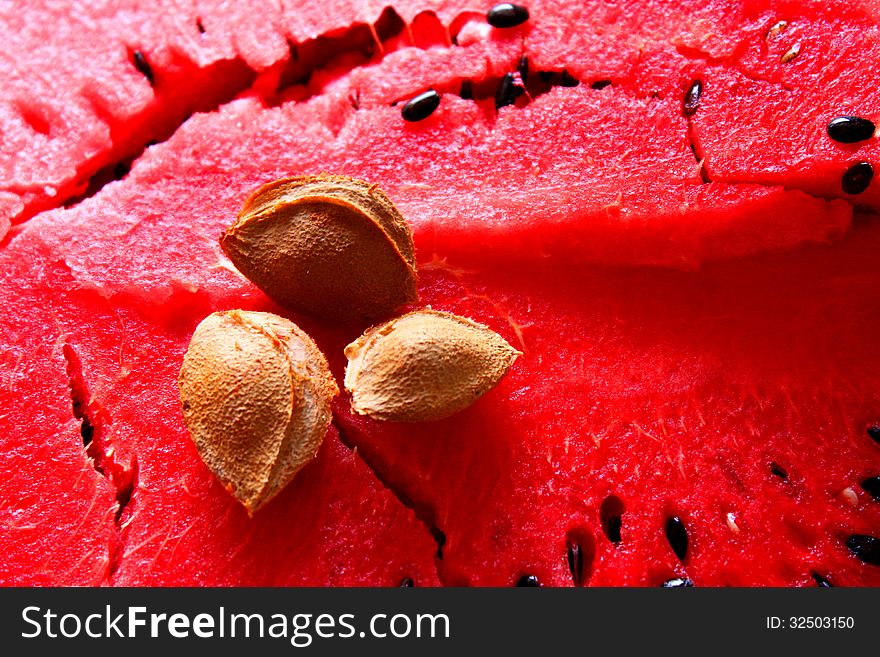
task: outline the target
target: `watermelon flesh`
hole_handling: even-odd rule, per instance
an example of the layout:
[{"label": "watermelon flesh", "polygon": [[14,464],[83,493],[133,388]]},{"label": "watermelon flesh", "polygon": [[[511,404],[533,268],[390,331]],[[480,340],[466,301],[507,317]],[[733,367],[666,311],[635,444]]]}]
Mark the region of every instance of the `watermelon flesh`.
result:
[{"label": "watermelon flesh", "polygon": [[[718,3],[632,3],[624,7],[608,2],[567,3],[549,0],[532,4],[533,22],[511,31],[492,34],[472,6],[459,2],[404,1],[384,10],[357,2],[336,2],[317,11],[291,5],[282,9],[208,3],[184,6],[170,1],[145,4],[132,0],[122,3],[91,3],[74,11],[54,3],[30,3],[19,11],[4,13],[3,71],[9,93],[0,110],[0,121],[7,145],[0,160],[0,205],[2,222],[20,221],[89,190],[89,181],[112,178],[116,163],[137,155],[149,141],[162,138],[192,111],[217,106],[237,91],[248,90],[276,103],[278,85],[320,89],[321,74],[309,78],[315,66],[329,63],[343,50],[343,70],[410,48],[432,49],[433,66],[385,76],[379,87],[394,87],[400,98],[410,87],[445,86],[472,75],[474,67],[445,69],[435,50],[454,41],[465,48],[487,41],[528,56],[538,71],[567,71],[583,82],[609,81],[644,96],[661,95],[679,99],[686,85],[714,63],[789,87],[794,79],[810,97],[781,101],[776,141],[789,143],[826,108],[857,107],[868,114],[874,111],[871,98],[849,98],[855,88],[873,89],[871,67],[853,67],[852,61],[868,61],[876,40],[873,6],[845,3],[845,18],[834,18],[836,4],[773,2]],[[779,170],[767,178],[747,167],[767,168],[769,163],[745,160],[733,176],[713,163],[728,149],[748,155],[751,146],[767,143],[761,130],[720,132],[729,140],[700,148],[720,180],[780,183]],[[831,151],[821,166],[822,185],[815,182],[819,169],[806,167],[802,184],[810,193],[834,188],[846,152]],[[777,49],[789,46],[807,31],[817,47],[806,48],[793,66],[781,66]],[[765,33],[782,18],[792,26],[768,56]],[[724,95],[715,90],[712,112],[725,112]],[[823,101],[817,105],[815,89],[823,89]],[[825,39],[837,38],[832,47],[822,47]],[[863,199],[876,208],[873,192]],[[53,77],[42,74],[50,61]]]},{"label": "watermelon flesh", "polygon": [[199,316],[194,312],[157,324],[124,307],[111,305],[92,292],[76,291],[68,269],[35,250],[26,250],[27,239],[21,239],[3,253],[4,291],[3,335],[28,336],[29,343],[8,345],[4,371],[10,378],[11,397],[0,422],[5,436],[29,436],[30,440],[13,442],[0,459],[3,507],[0,540],[7,555],[0,569],[0,581],[8,585],[363,585],[396,586],[406,579],[420,586],[437,585],[434,558],[436,546],[425,527],[375,478],[370,470],[330,431],[317,458],[253,521],[203,465],[182,425],[176,379],[182,357]]},{"label": "watermelon flesh", "polygon": [[[513,585],[527,575],[546,585],[654,585],[678,577],[704,585],[813,585],[819,576],[835,584],[880,584],[878,567],[860,562],[845,546],[851,534],[877,534],[878,506],[858,484],[880,470],[880,448],[865,431],[880,416],[875,343],[878,230],[872,217],[853,222],[853,200],[838,190],[841,168],[875,146],[841,147],[823,137],[829,113],[872,113],[871,99],[854,97],[841,57],[828,66],[849,82],[822,86],[822,72],[806,53],[782,70],[778,44],[760,45],[782,12],[797,34],[854,33],[872,21],[868,11],[837,20],[818,5],[672,6],[652,2],[625,12],[609,4],[534,3],[528,26],[497,34],[476,15],[451,4],[396,7],[396,14],[340,6],[341,26],[299,11],[299,56],[322,67],[311,71],[272,30],[242,19],[240,31],[223,32],[224,16],[202,17],[205,34],[228,41],[215,57],[193,49],[179,75],[149,50],[156,79],[174,87],[198,70],[218,98],[250,84],[237,100],[187,120],[166,142],[149,147],[124,177],[69,207],[42,212],[19,227],[1,254],[9,354],[3,366],[14,396],[55,414],[3,416],[7,435],[40,435],[40,449],[26,444],[3,455],[3,499],[34,501],[4,510],[5,583],[217,584],[433,584]],[[420,263],[422,303],[472,317],[496,329],[526,354],[500,385],[465,414],[414,429],[351,416],[340,399],[336,423],[314,465],[251,523],[199,462],[177,408],[175,376],[191,330],[210,311],[238,307],[278,311],[224,259],[216,242],[251,190],[270,178],[324,171],[348,174],[380,183],[413,224]],[[160,115],[172,123],[192,105],[168,102],[162,86],[148,92],[146,102],[114,120],[117,134],[85,156],[49,135],[58,160],[34,158],[39,176],[62,160],[80,164],[59,186],[79,194],[91,172],[144,140]],[[317,338],[341,376],[341,349],[366,327],[321,325],[292,317]],[[444,93],[439,111],[416,125],[403,124],[397,103],[430,86]],[[529,92],[496,112],[493,92],[504,74],[524,67]],[[382,17],[383,49],[362,50],[363,21]],[[71,382],[88,410],[90,445],[82,446],[82,419],[69,412]],[[696,78],[706,86],[692,117],[682,115],[682,97]],[[0,206],[46,207],[13,184]],[[130,7],[95,23],[109,35],[123,18],[145,9]],[[43,554],[73,527],[89,540]],[[229,66],[242,75],[223,87],[216,66]],[[38,474],[55,461],[63,463],[56,480]],[[804,114],[791,124],[778,120],[794,107]],[[265,50],[248,39],[264,28]],[[406,29],[393,30],[393,14],[403,17]],[[765,132],[737,129],[746,120]],[[870,189],[857,202],[872,207]],[[108,127],[91,117],[82,126]],[[806,89],[822,98],[808,105]]]},{"label": "watermelon flesh", "polygon": [[[566,550],[574,537],[588,556],[581,581],[596,585],[657,585],[672,578],[688,578],[700,585],[814,585],[813,572],[841,585],[880,585],[878,568],[857,565],[844,544],[849,535],[877,531],[880,509],[859,483],[877,472],[880,448],[864,431],[877,418],[878,392],[875,373],[880,357],[873,331],[879,309],[876,254],[880,231],[872,224],[833,247],[814,247],[784,256],[754,258],[709,266],[698,272],[550,268],[471,274],[437,267],[423,276],[423,302],[489,324],[525,354],[491,395],[457,418],[414,429],[350,415],[345,399],[338,406],[345,436],[385,479],[446,535],[440,571],[444,583],[510,586],[527,574],[550,586],[572,585]],[[671,517],[682,518],[690,541],[685,559],[678,560],[665,536],[664,523]],[[607,526],[615,516],[620,524],[614,537]]]}]

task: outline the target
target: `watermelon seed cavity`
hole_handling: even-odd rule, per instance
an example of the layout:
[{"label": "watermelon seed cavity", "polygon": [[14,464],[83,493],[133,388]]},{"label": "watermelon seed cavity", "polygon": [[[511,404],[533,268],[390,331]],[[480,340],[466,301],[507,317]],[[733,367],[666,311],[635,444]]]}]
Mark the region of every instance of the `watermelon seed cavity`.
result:
[{"label": "watermelon seed cavity", "polygon": [[529,60],[527,56],[523,55],[520,59],[517,66],[517,73],[519,73],[521,79],[524,84],[528,82],[529,68]]},{"label": "watermelon seed cavity", "polygon": [[514,104],[516,99],[525,93],[525,88],[521,77],[519,73],[506,73],[501,79],[496,92],[495,99],[495,107],[497,109]]},{"label": "watermelon seed cavity", "polygon": [[579,587],[585,586],[589,580],[591,575],[596,552],[595,539],[591,531],[583,527],[569,530],[567,541],[567,559],[569,568],[574,586]]},{"label": "watermelon seed cavity", "polygon": [[770,463],[770,470],[772,474],[786,481],[788,477],[788,471],[775,461],[774,461]]},{"label": "watermelon seed cavity", "polygon": [[880,444],[880,426],[876,425],[871,425],[866,430],[867,435],[876,443]]},{"label": "watermelon seed cavity", "polygon": [[870,535],[855,534],[849,537],[846,542],[847,548],[858,558],[864,563],[875,566],[880,566],[880,539]]},{"label": "watermelon seed cavity", "polygon": [[135,67],[149,82],[152,85],[154,85],[155,80],[153,71],[147,60],[147,59],[143,52],[139,50],[135,50],[132,54],[132,60]]},{"label": "watermelon seed cavity", "polygon": [[667,519],[665,526],[665,534],[671,548],[680,561],[684,561],[688,550],[688,533],[684,524],[680,517],[673,516]]},{"label": "watermelon seed cavity", "polygon": [[816,586],[820,588],[832,588],[833,584],[826,578],[816,572],[812,573],[812,577],[816,583]]},{"label": "watermelon seed cavity", "polygon": [[410,577],[405,577],[400,581],[399,587],[404,588],[411,588],[415,586],[414,580]]},{"label": "watermelon seed cavity", "polygon": [[861,486],[865,491],[869,493],[874,500],[880,501],[880,476],[874,476],[866,479],[861,482]]}]

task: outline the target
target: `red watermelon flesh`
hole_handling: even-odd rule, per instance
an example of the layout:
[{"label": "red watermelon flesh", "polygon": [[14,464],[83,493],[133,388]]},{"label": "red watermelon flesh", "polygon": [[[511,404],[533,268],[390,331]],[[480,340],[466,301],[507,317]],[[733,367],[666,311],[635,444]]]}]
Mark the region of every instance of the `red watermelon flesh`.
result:
[{"label": "red watermelon flesh", "polygon": [[[214,106],[237,91],[252,90],[272,100],[277,83],[290,84],[307,80],[312,67],[333,61],[334,51],[349,51],[348,66],[380,60],[390,52],[411,45],[423,49],[456,41],[466,47],[487,39],[517,47],[539,70],[567,70],[586,84],[604,80],[639,92],[679,98],[686,79],[701,75],[706,63],[721,63],[735,71],[769,65],[740,59],[753,44],[762,42],[768,27],[784,17],[799,29],[814,30],[820,43],[835,38],[845,46],[829,70],[848,65],[848,55],[866,43],[873,48],[873,3],[710,2],[574,3],[546,0],[531,4],[533,20],[513,31],[490,30],[474,6],[459,2],[404,1],[391,8],[380,3],[337,2],[319,7],[252,7],[247,3],[143,3],[131,0],[68,8],[52,3],[30,3],[3,17],[7,101],[0,106],[0,121],[6,144],[0,164],[0,221],[22,220],[41,210],[58,205],[87,189],[90,177],[102,170],[95,183],[114,177],[115,163],[137,153],[149,141],[163,136],[192,110]],[[789,69],[802,87],[814,91],[823,75],[804,69],[803,60]],[[852,87],[848,80],[822,95],[828,107],[843,106]],[[141,54],[153,78],[152,85],[135,63],[135,51]],[[831,183],[815,184],[807,171],[803,187],[810,191],[827,189]],[[876,86],[871,69],[860,73],[864,89]],[[719,169],[719,179],[765,181],[761,176],[727,176]],[[758,132],[737,136],[758,145],[764,137]],[[776,136],[782,140],[799,133],[793,128]],[[723,159],[724,142],[710,154]],[[838,153],[830,164],[842,165],[845,153]],[[803,120],[814,121],[819,104]],[[778,52],[767,60],[778,64]],[[767,163],[753,162],[760,171]],[[755,115],[750,104],[744,114]],[[820,167],[820,177],[831,175]]]},{"label": "red watermelon flesh", "polygon": [[[466,3],[447,0],[396,3],[396,11],[381,3],[340,0],[309,6],[240,2],[203,2],[108,0],[76,5],[39,1],[20,4],[0,15],[0,29],[5,37],[0,45],[0,75],[4,80],[5,99],[0,104],[0,131],[5,137],[0,159],[0,234],[5,233],[7,221],[21,222],[43,210],[61,205],[89,190],[90,181],[100,183],[122,175],[116,165],[138,154],[151,141],[164,138],[192,112],[217,106],[236,93],[248,89],[273,96],[283,70],[293,59],[293,70],[323,63],[339,48],[363,49],[365,35],[385,41],[380,47],[370,44],[368,57],[380,58],[384,50],[415,41],[424,48],[438,41],[449,45],[448,27],[459,29],[465,17],[480,16]],[[402,19],[406,21],[406,38],[398,39]],[[438,23],[444,34],[436,36]]]},{"label": "red watermelon flesh", "polygon": [[[242,199],[261,182],[284,175],[326,170],[380,181],[413,225],[422,259],[453,255],[473,261],[537,261],[556,255],[572,262],[649,263],[693,267],[701,261],[838,237],[850,222],[851,207],[840,201],[823,201],[778,186],[702,184],[687,143],[684,119],[677,115],[678,102],[633,98],[619,90],[559,87],[523,108],[504,108],[495,123],[487,124],[481,106],[455,97],[443,98],[443,112],[417,126],[404,125],[396,107],[352,108],[346,90],[268,109],[257,99],[242,99],[215,114],[194,116],[170,141],[149,150],[126,179],[71,209],[45,213],[31,223],[30,234],[64,257],[78,283],[107,296],[126,294],[151,304],[180,290],[205,290],[215,301],[232,301],[243,285],[218,250],[217,236],[241,207]],[[605,111],[613,111],[609,120],[618,130],[643,121],[634,152],[609,147],[602,124]],[[561,116],[567,129],[555,134]],[[324,125],[340,124],[336,133]],[[470,176],[459,175],[468,166]]]},{"label": "red watermelon flesh", "polygon": [[[605,89],[558,87],[522,106],[491,109],[491,97],[475,102],[446,95],[437,114],[416,126],[405,126],[391,104],[426,84],[425,67],[443,91],[473,76],[478,89],[518,63],[515,34],[501,37],[472,24],[455,48],[395,51],[373,67],[328,69],[285,96],[313,99],[266,108],[260,94],[190,120],[169,142],[148,150],[126,178],[73,208],[40,215],[13,242],[19,256],[34,247],[70,271],[56,287],[97,292],[76,299],[89,314],[107,298],[114,313],[137,303],[134,334],[156,336],[155,349],[182,352],[187,327],[211,310],[254,302],[256,292],[231,272],[215,241],[252,188],[270,177],[327,170],[366,177],[388,190],[415,225],[426,301],[488,322],[515,340],[500,319],[511,317],[536,365],[512,375],[479,406],[443,426],[463,448],[449,452],[399,435],[402,429],[351,421],[345,433],[386,482],[446,534],[441,571],[445,583],[507,583],[528,571],[546,583],[568,583],[565,536],[578,540],[583,560],[595,553],[592,583],[652,583],[682,571],[701,583],[808,583],[813,566],[838,583],[872,583],[872,572],[841,548],[846,532],[869,532],[877,513],[863,494],[858,509],[829,513],[877,457],[863,430],[875,405],[867,327],[873,298],[857,284],[873,280],[867,253],[876,240],[870,228],[827,250],[710,264],[721,258],[839,237],[850,221],[850,206],[763,184],[703,184],[681,110],[682,85],[692,78],[692,57],[658,48]],[[139,392],[171,385],[176,372],[170,361],[154,366],[165,373],[116,381],[119,329],[112,313],[79,332],[79,357],[119,418],[112,443],[115,463],[152,467],[160,489],[176,501],[178,479],[167,464],[195,460],[182,426],[157,422],[169,436],[167,453],[131,408]],[[231,581],[180,556],[170,542],[194,549],[211,538],[190,527],[194,511],[183,502],[169,505],[184,511],[169,516],[160,499],[138,505],[142,487],[137,484],[118,533],[126,532],[116,569],[157,583]],[[776,492],[746,457],[761,447],[767,433],[773,446],[792,443],[821,454],[818,466],[791,459],[785,482],[801,482],[793,493]],[[604,553],[595,517],[610,492],[625,505],[622,533],[635,541]],[[581,274],[574,283],[540,262],[550,260],[565,268],[577,263],[708,265],[699,273],[571,267]],[[681,514],[692,540],[684,568],[677,570],[661,529],[667,514]],[[671,465],[647,476],[643,461],[657,465],[661,457],[637,445],[662,445],[667,433],[684,463],[683,485]],[[563,435],[587,445],[581,427],[591,427],[608,454],[568,461]],[[846,472],[813,442],[842,440],[853,471]],[[796,281],[824,285],[823,266],[842,273],[813,303]],[[774,301],[809,317],[802,325],[766,310]],[[647,60],[656,64],[648,83],[658,97],[635,77]],[[360,328],[322,343],[336,353]],[[532,395],[540,410],[524,418],[522,398]],[[521,445],[545,452],[521,465]],[[857,310],[867,319],[854,330],[844,318]],[[531,266],[529,278],[507,271],[525,261]],[[719,473],[717,492],[697,470]],[[606,382],[598,393],[584,392],[584,381]],[[535,71],[543,70],[538,51],[526,50]],[[803,344],[819,344],[834,357],[822,357]],[[595,348],[559,335],[592,337]],[[779,537],[776,508],[788,508]],[[787,344],[795,329],[803,332],[805,343]],[[737,379],[727,382],[727,361],[736,364]],[[714,522],[720,512],[733,544]],[[164,387],[159,408],[174,399]],[[525,502],[535,516],[517,517]],[[462,503],[460,488],[476,493]],[[552,45],[549,37],[526,48]],[[125,524],[139,512],[145,522]]]},{"label": "red watermelon flesh", "polygon": [[[546,585],[572,585],[566,542],[577,540],[585,557],[583,581],[596,585],[656,585],[679,576],[703,585],[814,585],[813,572],[841,585],[880,585],[880,568],[860,563],[844,545],[850,534],[877,533],[880,507],[859,485],[880,470],[880,448],[865,431],[878,418],[880,353],[874,333],[880,307],[879,228],[871,224],[834,246],[805,248],[796,253],[707,265],[701,272],[552,268],[468,272],[438,265],[423,271],[422,302],[487,323],[525,353],[498,387],[461,416],[416,428],[350,416],[345,400],[338,405],[345,436],[385,480],[446,536],[439,573],[445,583],[507,586],[530,574]],[[690,543],[684,560],[678,560],[665,536],[664,524],[672,516],[683,520]],[[620,518],[619,538],[606,528]]]},{"label": "red watermelon flesh", "polygon": [[[202,464],[183,425],[176,380],[182,356],[206,303],[195,296],[160,323],[150,322],[128,308],[112,305],[92,292],[76,291],[68,269],[21,239],[3,253],[4,289],[4,336],[27,336],[27,344],[7,344],[9,385],[14,396],[4,406],[15,410],[0,418],[4,435],[29,437],[4,450],[1,461],[4,508],[0,543],[6,555],[0,576],[3,584],[226,585],[397,585],[408,578],[421,587],[437,584],[434,560],[436,546],[428,532],[331,430],[315,460],[258,516],[252,520]],[[84,448],[80,428],[85,425],[91,443]],[[71,408],[71,384],[77,406]]]},{"label": "red watermelon flesh", "polygon": [[28,276],[19,275],[26,267],[3,255],[2,296],[4,311],[0,317],[0,331],[3,335],[0,428],[4,437],[4,448],[0,454],[0,544],[5,555],[0,564],[0,582],[6,585],[97,585],[107,580],[111,555],[119,543],[113,520],[116,512],[115,487],[94,468],[82,445],[81,420],[73,416],[70,382],[78,379],[78,368],[65,357],[65,335],[58,319],[67,309],[45,312],[46,297],[37,290],[53,283],[42,269],[31,269]]}]

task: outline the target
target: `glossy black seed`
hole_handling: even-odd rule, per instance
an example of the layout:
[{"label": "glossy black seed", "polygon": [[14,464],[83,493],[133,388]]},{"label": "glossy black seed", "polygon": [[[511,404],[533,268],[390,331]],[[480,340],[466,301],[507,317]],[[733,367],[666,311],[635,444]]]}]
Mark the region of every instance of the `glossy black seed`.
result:
[{"label": "glossy black seed", "polygon": [[410,577],[406,577],[400,582],[399,587],[403,588],[407,588],[414,587],[415,585],[414,580]]},{"label": "glossy black seed", "polygon": [[788,476],[788,471],[779,464],[774,461],[770,463],[770,469],[771,473],[783,479],[783,480],[787,480]]},{"label": "glossy black seed", "polygon": [[584,562],[583,550],[579,544],[575,542],[569,542],[567,554],[569,567],[573,582],[576,587],[583,586]]},{"label": "glossy black seed", "polygon": [[870,139],[874,134],[876,127],[872,121],[858,116],[840,116],[831,120],[827,126],[827,134],[835,141],[848,144],[860,142]]},{"label": "glossy black seed", "polygon": [[812,577],[816,583],[817,587],[824,588],[832,588],[833,586],[831,582],[827,579],[821,575],[817,573],[812,573]]},{"label": "glossy black seed", "polygon": [[497,28],[508,28],[517,26],[527,21],[529,17],[529,13],[527,7],[509,3],[502,3],[491,8],[487,13],[486,17],[489,24]]},{"label": "glossy black seed", "polygon": [[855,534],[849,537],[846,542],[847,548],[857,557],[866,564],[880,566],[880,539],[870,535]]},{"label": "glossy black seed", "polygon": [[861,487],[872,496],[874,500],[880,501],[880,476],[876,476],[865,479],[861,483]]},{"label": "glossy black seed", "polygon": [[495,100],[496,109],[506,106],[514,104],[515,100],[525,92],[521,85],[516,84],[516,79],[513,73],[507,73],[502,78],[496,91]]},{"label": "glossy black seed", "polygon": [[147,78],[151,85],[154,83],[154,74],[143,52],[137,50],[132,53],[132,60],[136,69]]},{"label": "glossy black seed", "polygon": [[851,166],[843,175],[841,181],[841,187],[846,194],[852,195],[856,195],[865,191],[870,184],[873,177],[873,168],[871,164],[867,162],[860,162]]},{"label": "glossy black seed", "polygon": [[402,108],[402,116],[405,121],[412,122],[420,121],[431,115],[437,108],[440,102],[440,94],[433,90],[429,90],[416,96],[408,101]]},{"label": "glossy black seed", "polygon": [[694,587],[694,584],[692,580],[685,578],[673,578],[662,583],[660,588],[675,588]]},{"label": "glossy black seed", "polygon": [[517,587],[540,587],[539,581],[537,577],[533,575],[524,575],[520,577],[516,584]]},{"label": "glossy black seed", "polygon": [[598,80],[594,82],[590,85],[592,89],[596,90],[600,90],[605,88],[612,84],[611,80],[604,79],[602,80]]},{"label": "glossy black seed", "polygon": [[880,426],[876,425],[872,426],[868,427],[866,431],[869,437],[874,441],[880,445]]},{"label": "glossy black seed", "polygon": [[691,116],[696,112],[699,107],[704,84],[699,80],[695,80],[685,95],[683,102],[683,112],[685,116]]},{"label": "glossy black seed", "polygon": [[673,551],[679,559],[683,561],[687,555],[688,543],[688,536],[687,531],[683,522],[679,517],[674,516],[667,519],[665,527],[665,531],[666,537]]}]

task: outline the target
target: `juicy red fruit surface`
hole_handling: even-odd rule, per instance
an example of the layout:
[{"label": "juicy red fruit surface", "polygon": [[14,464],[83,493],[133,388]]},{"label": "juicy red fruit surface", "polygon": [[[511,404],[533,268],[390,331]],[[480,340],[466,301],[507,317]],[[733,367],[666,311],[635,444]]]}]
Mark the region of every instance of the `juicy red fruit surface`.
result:
[{"label": "juicy red fruit surface", "polygon": [[[508,586],[529,573],[547,585],[572,585],[567,549],[575,541],[585,557],[582,580],[592,585],[657,585],[674,577],[688,577],[698,585],[814,585],[814,571],[838,585],[880,585],[880,568],[860,563],[844,546],[850,534],[877,532],[880,507],[858,484],[880,468],[880,448],[864,430],[880,413],[880,353],[874,332],[880,317],[880,272],[875,255],[880,242],[880,227],[861,228],[840,244],[779,256],[719,264],[691,274],[648,270],[534,270],[471,274],[439,269],[423,276],[423,302],[488,323],[525,352],[499,387],[461,416],[419,428],[379,423],[344,412],[344,434],[385,479],[446,535],[440,572],[445,583]],[[684,560],[678,559],[663,529],[672,516],[682,519],[689,542]],[[619,541],[612,527],[619,517]]]},{"label": "juicy red fruit surface", "polygon": [[329,431],[319,453],[284,491],[252,520],[201,462],[183,424],[176,380],[181,360],[196,323],[202,319],[204,306],[196,297],[154,309],[148,320],[139,311],[109,303],[91,291],[75,291],[68,268],[37,250],[12,247],[0,256],[7,283],[0,292],[5,312],[0,322],[4,335],[28,336],[22,344],[9,345],[3,371],[10,396],[0,417],[0,430],[9,442],[0,455],[0,545],[5,555],[0,571],[0,584],[30,585],[270,586],[279,585],[397,586],[408,577],[418,586],[437,585],[434,558],[436,545],[425,527],[380,483],[356,454],[341,444],[335,430]]},{"label": "juicy red fruit surface", "polygon": [[[512,585],[528,576],[545,585],[651,585],[686,576],[698,585],[815,585],[817,575],[836,585],[880,584],[880,567],[860,562],[845,546],[850,534],[878,534],[880,510],[859,483],[880,473],[880,447],[864,430],[879,420],[877,218],[867,218],[850,231],[853,201],[876,209],[876,184],[857,200],[840,193],[840,173],[851,157],[871,159],[876,144],[841,147],[823,133],[829,116],[844,112],[874,117],[872,69],[848,70],[858,52],[874,52],[878,38],[869,6],[841,12],[830,3],[535,2],[527,25],[499,33],[455,3],[398,6],[398,30],[391,14],[338,3],[318,17],[289,5],[272,21],[168,9],[158,2],[129,13],[100,8],[94,29],[67,41],[68,65],[96,30],[108,36],[99,93],[72,76],[31,96],[25,63],[13,88],[20,96],[0,119],[12,147],[0,164],[0,229],[43,207],[55,207],[20,226],[0,257],[8,408],[0,422],[11,447],[0,456],[3,583],[234,584],[395,584],[405,576],[429,583]],[[316,462],[251,522],[200,463],[180,419],[175,379],[192,328],[208,312],[239,306],[267,309],[266,301],[223,260],[215,241],[253,189],[270,178],[326,171],[363,177],[385,188],[413,225],[420,259],[422,302],[488,323],[524,352],[506,379],[469,411],[443,422],[415,427],[375,423],[337,405],[339,437],[332,430]],[[173,127],[204,88],[212,93],[208,107],[240,89],[244,97],[186,121],[167,141],[147,149],[123,178],[64,210],[65,196],[81,191],[94,169],[142,146],[156,117]],[[579,86],[556,85],[495,111],[493,87],[526,56],[530,75],[567,73]],[[398,103],[429,86],[443,93],[439,108],[423,122],[404,124]],[[365,327],[328,327],[305,322],[342,374],[342,347]],[[681,101],[696,79],[704,84],[699,107],[685,117]],[[131,49],[143,47],[156,86],[132,65]],[[778,40],[767,41],[768,29],[782,18],[791,24]],[[780,57],[803,36],[803,54],[786,63]],[[61,17],[53,24],[62,35],[77,22]],[[71,387],[79,391],[79,411],[71,411]]]}]

